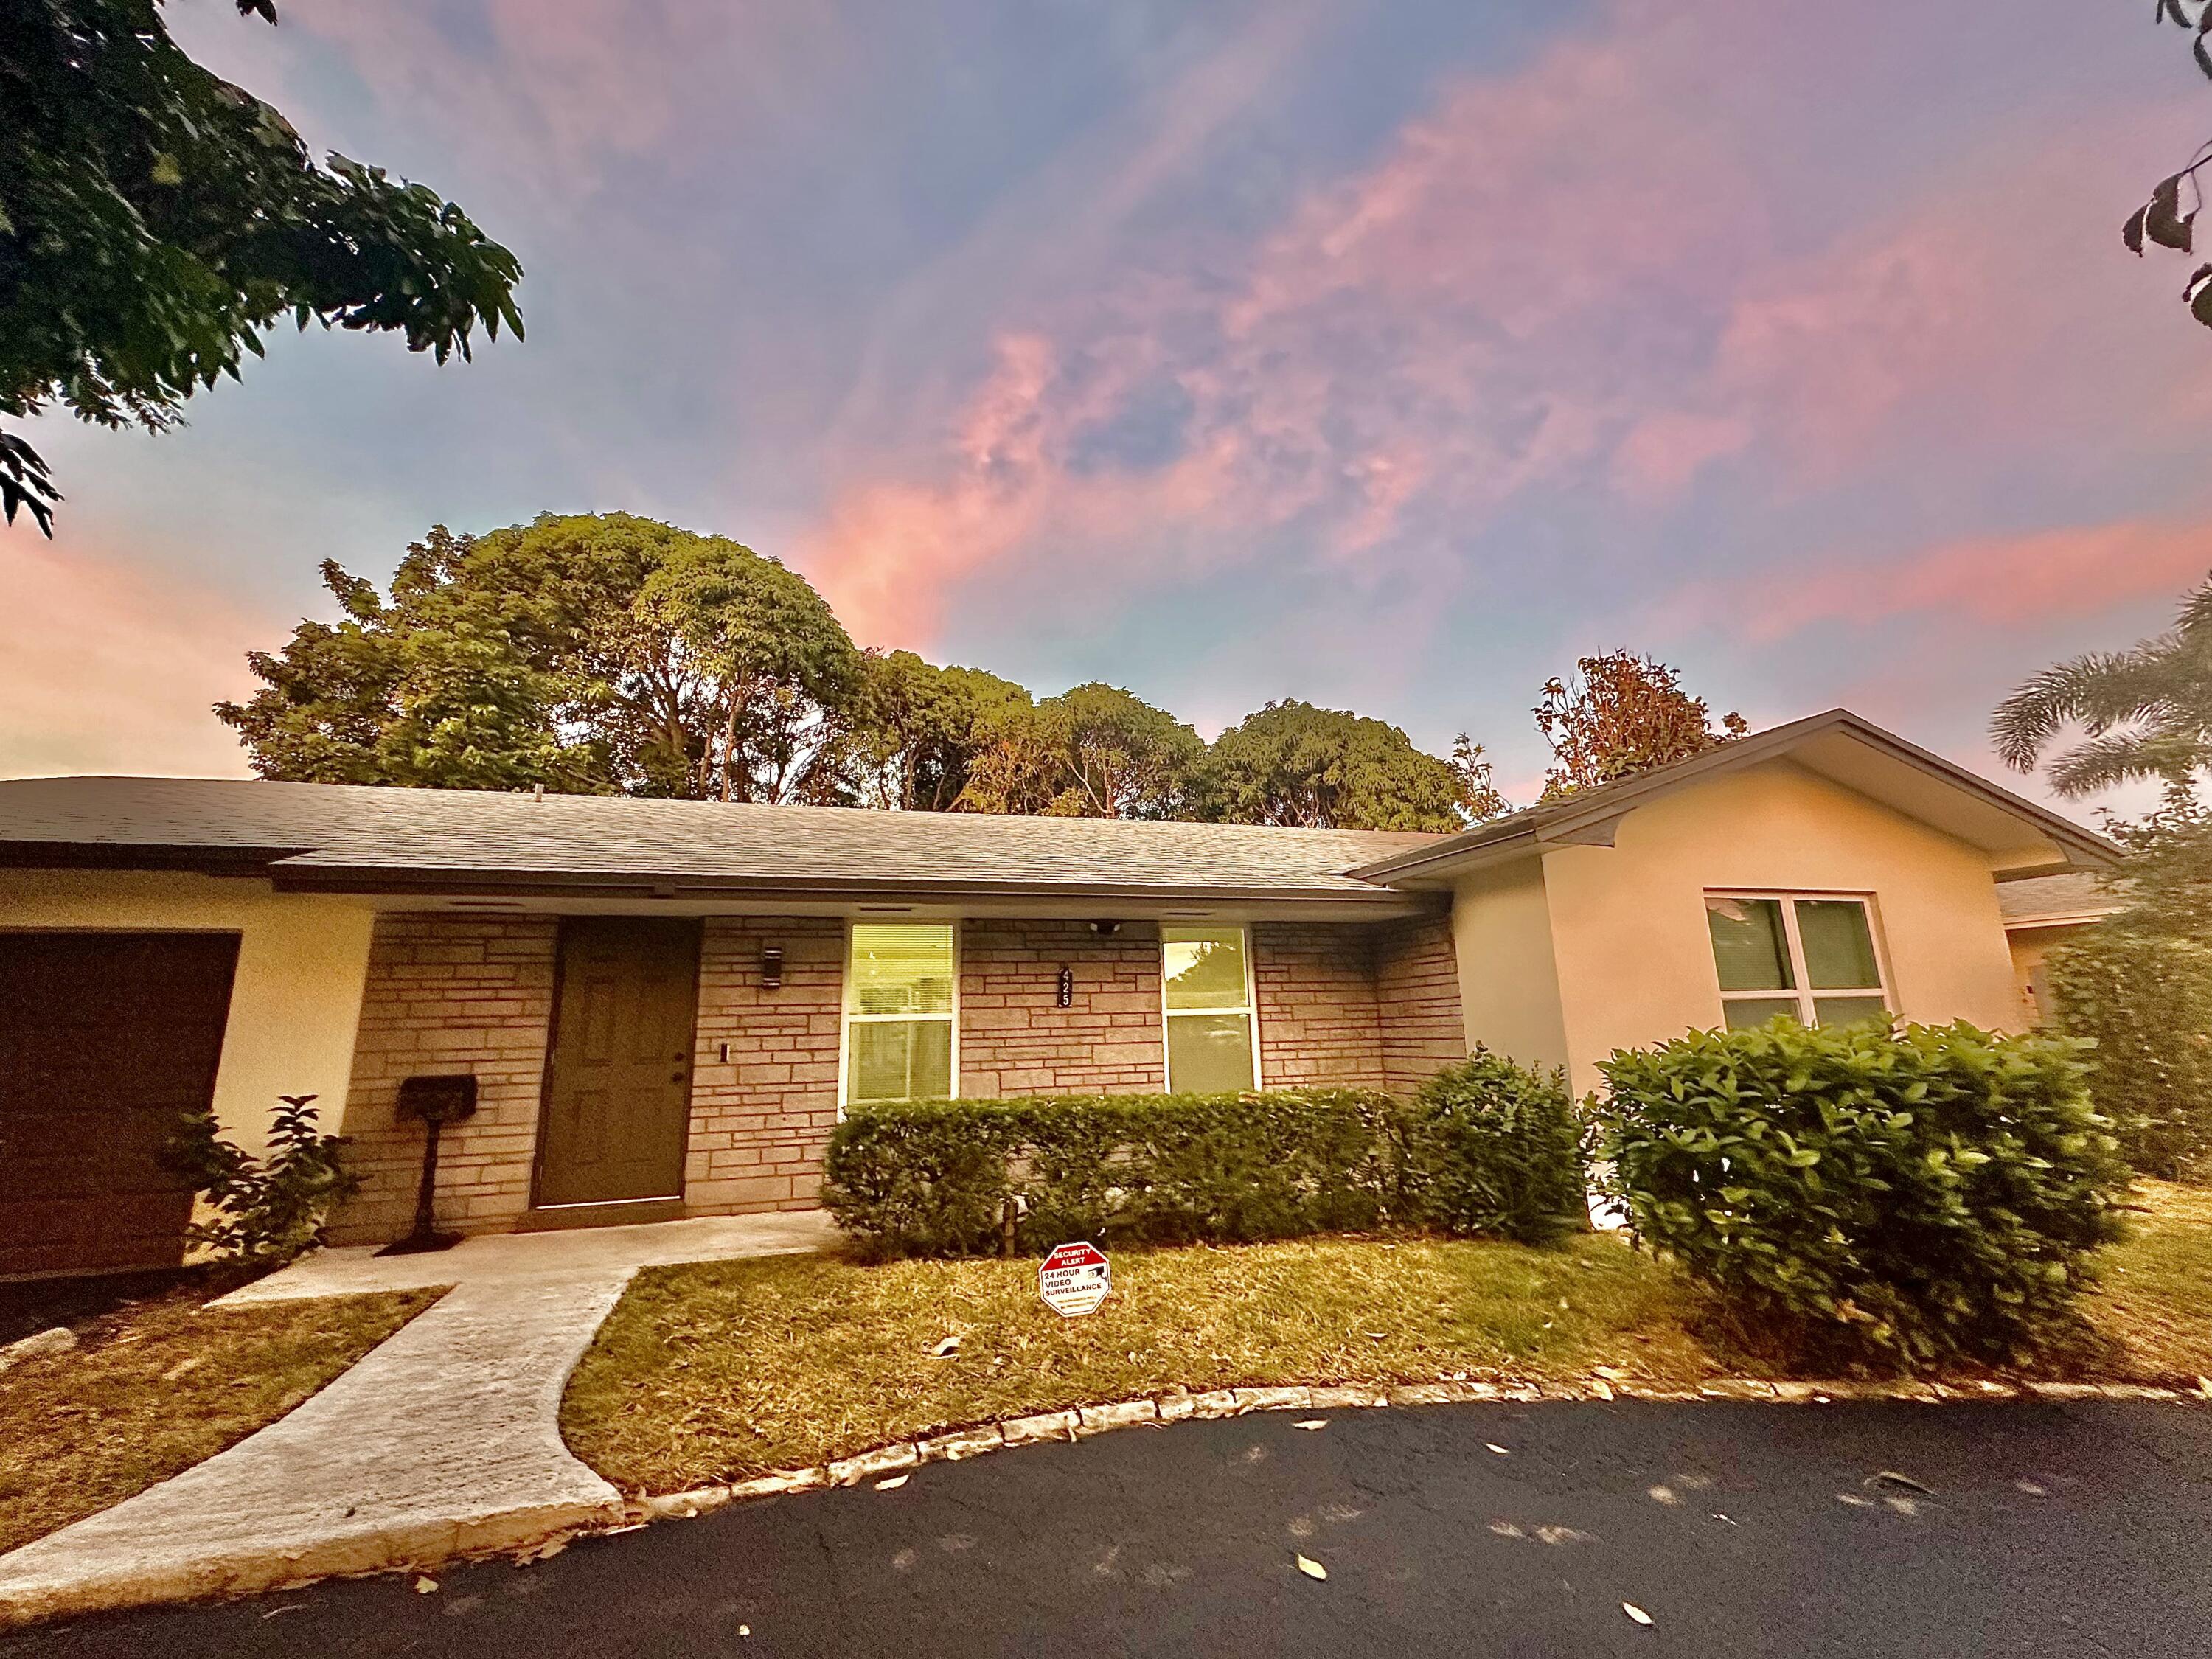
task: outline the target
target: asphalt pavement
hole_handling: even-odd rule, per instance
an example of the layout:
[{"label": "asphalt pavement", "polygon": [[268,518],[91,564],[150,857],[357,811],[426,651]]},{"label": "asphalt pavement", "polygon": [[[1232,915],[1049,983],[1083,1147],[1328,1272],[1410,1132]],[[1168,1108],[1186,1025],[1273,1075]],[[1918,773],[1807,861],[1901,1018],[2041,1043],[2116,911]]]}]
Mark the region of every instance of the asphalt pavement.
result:
[{"label": "asphalt pavement", "polygon": [[806,1493],[585,1541],[528,1568],[499,1561],[452,1568],[425,1594],[407,1577],[337,1582],[251,1601],[85,1620],[0,1638],[6,1659],[409,1656],[476,1659],[692,1656],[1182,1655],[1534,1656],[2118,1656],[2145,1659],[2212,1655],[2212,1408],[2146,1403],[1768,1406],[1624,1402],[1346,1411],[1310,1431],[1291,1412],[1122,1431],[919,1469],[902,1487]]}]

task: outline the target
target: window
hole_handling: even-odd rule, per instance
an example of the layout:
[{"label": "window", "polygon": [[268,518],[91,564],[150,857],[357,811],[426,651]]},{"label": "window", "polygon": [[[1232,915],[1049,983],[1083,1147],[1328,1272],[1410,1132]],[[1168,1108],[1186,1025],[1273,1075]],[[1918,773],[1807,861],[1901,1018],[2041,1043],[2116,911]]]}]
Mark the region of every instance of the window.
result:
[{"label": "window", "polygon": [[1252,1090],[1257,1084],[1256,1048],[1248,936],[1242,926],[1162,927],[1167,1085],[1170,1091],[1203,1093]]},{"label": "window", "polygon": [[954,937],[951,924],[854,924],[847,979],[844,1100],[853,1103],[947,1097],[954,1092],[956,1069]]},{"label": "window", "polygon": [[1728,1028],[1742,1030],[1784,1015],[1811,1026],[1890,1017],[1890,1005],[1875,949],[1868,902],[1863,898],[1709,894],[1705,901]]}]

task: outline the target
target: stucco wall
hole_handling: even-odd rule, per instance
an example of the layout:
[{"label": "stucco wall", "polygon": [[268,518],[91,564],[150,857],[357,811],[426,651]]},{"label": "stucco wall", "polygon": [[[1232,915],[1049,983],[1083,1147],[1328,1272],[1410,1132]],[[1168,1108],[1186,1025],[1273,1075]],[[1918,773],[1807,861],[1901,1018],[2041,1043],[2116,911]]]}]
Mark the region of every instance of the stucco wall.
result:
[{"label": "stucco wall", "polygon": [[1543,864],[1533,855],[1524,860],[1475,872],[1455,884],[1450,923],[1464,1024],[1464,1047],[1470,1051],[1479,1044],[1521,1064],[1546,1069],[1566,1064],[1568,1052]]},{"label": "stucco wall", "polygon": [[2081,937],[2094,923],[2075,924],[2014,929],[2007,937],[2013,967],[2018,1011],[2015,1023],[2024,1028],[2043,1024],[2050,1018],[2051,1011],[2044,1006],[2046,994],[2042,965],[2051,949]]},{"label": "stucco wall", "polygon": [[326,1128],[343,1120],[374,918],[367,908],[326,897],[273,894],[267,882],[168,872],[0,871],[0,927],[141,931],[222,931],[240,934],[240,953],[213,1102],[218,1125],[228,1137],[252,1151],[264,1147],[270,1113],[279,1095],[314,1094]]},{"label": "stucco wall", "polygon": [[1644,1045],[1722,1020],[1719,988],[1704,907],[1705,892],[1717,887],[1872,896],[1876,936],[1896,1013],[1904,1019],[1936,1024],[1960,1018],[2001,1030],[2021,1025],[2012,968],[1986,854],[1783,761],[1663,796],[1622,820],[1613,848],[1567,847],[1542,855],[1571,1082],[1578,1091],[1597,1085],[1596,1063],[1616,1047]]}]

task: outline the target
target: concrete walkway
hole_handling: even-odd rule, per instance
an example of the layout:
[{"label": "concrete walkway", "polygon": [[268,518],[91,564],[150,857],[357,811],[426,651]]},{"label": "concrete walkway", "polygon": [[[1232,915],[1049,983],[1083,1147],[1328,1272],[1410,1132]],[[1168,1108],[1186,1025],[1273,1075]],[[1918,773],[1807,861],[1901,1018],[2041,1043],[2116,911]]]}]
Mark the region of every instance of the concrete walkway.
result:
[{"label": "concrete walkway", "polygon": [[447,1285],[456,1288],[291,1414],[179,1476],[0,1558],[0,1623],[279,1587],[325,1576],[434,1563],[458,1553],[519,1547],[572,1528],[620,1521],[624,1510],[616,1490],[568,1452],[558,1429],[558,1407],[568,1377],[638,1267],[814,1250],[835,1237],[824,1217],[803,1215],[707,1219],[613,1229],[481,1237],[435,1255],[378,1259],[367,1250],[325,1251],[226,1298],[216,1305]]}]

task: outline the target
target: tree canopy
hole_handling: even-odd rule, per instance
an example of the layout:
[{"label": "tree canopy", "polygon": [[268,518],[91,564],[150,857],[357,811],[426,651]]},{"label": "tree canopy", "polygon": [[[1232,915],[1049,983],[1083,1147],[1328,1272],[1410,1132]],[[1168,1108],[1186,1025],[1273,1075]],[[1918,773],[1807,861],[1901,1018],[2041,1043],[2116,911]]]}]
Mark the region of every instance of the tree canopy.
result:
[{"label": "tree canopy", "polygon": [[1726,714],[1715,729],[1707,704],[1680,688],[1679,671],[1654,659],[1618,651],[1579,659],[1572,676],[1547,681],[1534,712],[1538,727],[1554,754],[1541,799],[1547,803],[1651,768],[1685,759],[1747,734],[1749,725],[1739,713]]},{"label": "tree canopy", "polygon": [[1505,810],[1479,754],[1462,735],[1458,765],[1417,750],[1402,730],[1377,720],[1288,699],[1269,704],[1219,735],[1206,757],[1200,791],[1208,815],[1233,821],[1303,827],[1454,831]]},{"label": "tree canopy", "polygon": [[[2185,167],[2157,183],[2147,201],[2130,215],[2123,226],[2123,240],[2129,250],[2142,257],[2149,243],[2185,253],[2193,252],[2193,223],[2204,203],[2199,174],[2212,163],[2212,140],[2200,145]],[[2212,0],[2154,0],[2154,21],[2172,23],[2193,34],[2192,54],[2199,70],[2212,78]],[[2182,298],[2198,323],[2212,327],[2212,264],[2198,265],[2185,284]]]},{"label": "tree canopy", "polygon": [[[522,274],[515,258],[435,191],[335,154],[319,165],[281,113],[192,62],[170,39],[157,0],[14,0],[0,15],[0,416],[27,417],[57,402],[88,422],[163,429],[195,392],[231,374],[277,319],[403,334],[410,350],[468,356],[473,329],[523,331],[513,292]],[[0,510],[10,524],[23,508],[49,533],[57,492],[44,461],[19,435],[0,433]],[[274,0],[236,0],[238,10],[276,22]]]},{"label": "tree canopy", "polygon": [[2212,767],[2212,578],[2184,596],[2173,629],[2118,652],[2091,652],[2046,669],[2017,689],[1995,712],[1990,728],[2001,757],[2018,771],[2029,772],[2051,755],[2067,727],[2079,725],[2083,740],[2051,758],[2046,776],[2061,794],[2079,797],[2129,780],[2157,779],[2172,799],[2187,799],[2198,775]]},{"label": "tree canopy", "polygon": [[1167,818],[1192,817],[1191,794],[1206,746],[1191,727],[1123,689],[1093,682],[1030,706],[1006,700],[989,711],[981,726],[986,738],[971,763],[969,783],[956,804],[958,810],[1069,817]]}]

